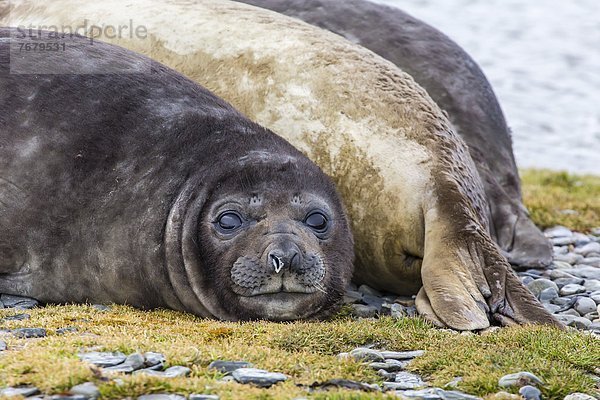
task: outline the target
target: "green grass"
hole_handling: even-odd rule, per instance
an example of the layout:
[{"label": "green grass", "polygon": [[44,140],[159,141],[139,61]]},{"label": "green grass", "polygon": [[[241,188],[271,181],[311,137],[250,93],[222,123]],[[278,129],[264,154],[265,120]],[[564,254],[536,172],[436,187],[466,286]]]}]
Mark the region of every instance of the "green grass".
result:
[{"label": "green grass", "polygon": [[[29,311],[31,320],[0,322],[0,328],[47,327],[48,337],[40,339],[18,339],[11,336],[0,337],[8,343],[10,350],[0,354],[0,385],[33,384],[46,393],[60,393],[79,383],[93,380],[100,388],[103,399],[118,399],[152,393],[208,393],[220,395],[222,399],[283,399],[301,397],[321,399],[372,399],[397,398],[387,395],[342,390],[308,393],[307,385],[335,378],[342,378],[381,384],[381,378],[366,366],[351,360],[338,360],[336,354],[366,345],[389,350],[427,350],[426,354],[413,362],[409,369],[420,374],[433,386],[442,386],[457,376],[464,377],[457,389],[484,397],[499,391],[497,381],[502,375],[524,370],[532,372],[544,380],[545,384],[541,389],[545,399],[560,399],[575,391],[600,395],[590,373],[598,375],[600,364],[600,340],[578,332],[564,332],[545,327],[514,327],[482,335],[461,335],[445,330],[435,329],[419,319],[354,320],[341,316],[326,322],[267,323],[229,323],[199,319],[191,315],[165,310],[146,312],[123,306],[113,306],[109,312],[102,312],[86,305],[42,308]],[[522,175],[525,200],[535,221],[543,227],[560,224],[580,231],[600,226],[600,177],[582,177],[540,171],[525,171]],[[164,379],[141,376],[119,376],[121,382],[109,379],[98,370],[78,361],[77,352],[90,349],[129,352],[159,351],[165,354],[169,365],[184,365],[193,369],[190,378]],[[247,360],[257,367],[287,374],[290,379],[269,389],[218,381],[222,377],[206,368],[214,359]],[[55,335],[56,328],[75,326],[79,332]],[[0,310],[0,317],[15,314],[15,310]],[[563,214],[565,209],[575,210],[578,214]]]},{"label": "green grass", "polygon": [[530,212],[532,219],[538,226],[545,228],[557,225],[562,225],[580,231],[586,232],[593,228],[600,228],[600,176],[581,176],[573,175],[562,172],[554,172],[543,170],[527,170],[521,172],[523,195],[524,201]]}]

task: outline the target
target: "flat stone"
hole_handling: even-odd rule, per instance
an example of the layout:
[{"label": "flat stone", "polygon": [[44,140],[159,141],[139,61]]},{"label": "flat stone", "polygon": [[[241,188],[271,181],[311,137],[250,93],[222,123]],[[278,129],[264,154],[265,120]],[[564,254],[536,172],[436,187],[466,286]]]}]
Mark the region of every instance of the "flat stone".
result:
[{"label": "flat stone", "polygon": [[[366,348],[356,348],[349,353],[351,357],[358,361],[369,362],[384,362],[385,358],[381,352],[372,349]],[[390,358],[392,357],[387,357]]]},{"label": "flat stone", "polygon": [[0,300],[5,308],[30,309],[38,306],[38,301],[34,299],[25,297],[11,295],[5,294],[0,294]]},{"label": "flat stone", "polygon": [[173,366],[163,371],[158,371],[150,368],[142,369],[133,372],[133,374],[143,374],[160,377],[167,378],[186,377],[191,373],[191,369],[186,367],[180,366]]},{"label": "flat stone", "polygon": [[91,306],[97,310],[103,312],[110,311],[110,307],[106,305],[100,304],[95,304]]},{"label": "flat stone", "polygon": [[567,285],[579,285],[583,284],[584,280],[585,279],[581,278],[574,277],[572,278],[559,278],[554,280],[554,283],[560,288],[561,288]]},{"label": "flat stone", "polygon": [[73,333],[77,332],[78,329],[75,327],[63,327],[65,328],[60,328],[56,330],[56,334],[59,335],[63,335],[69,333]]},{"label": "flat stone", "polygon": [[20,338],[41,338],[46,336],[46,330],[42,328],[18,328],[12,330],[12,334],[17,337]]},{"label": "flat stone", "polygon": [[553,314],[558,312],[561,310],[561,306],[549,303],[542,303],[542,304],[547,311]]},{"label": "flat stone", "polygon": [[3,320],[8,321],[17,321],[26,320],[30,319],[30,316],[31,315],[22,313],[23,314],[17,314],[9,316],[3,318]]},{"label": "flat stone", "polygon": [[381,312],[382,306],[384,302],[384,301],[381,297],[365,294],[362,299],[363,303],[376,309],[378,313]]},{"label": "flat stone", "polygon": [[98,387],[92,382],[86,382],[72,387],[69,391],[70,394],[86,396],[88,398],[98,398],[100,394]]},{"label": "flat stone", "polygon": [[56,394],[58,395],[47,396],[43,398],[45,399],[43,400],[89,400],[89,398],[85,396],[81,395]]},{"label": "flat stone", "polygon": [[560,261],[565,262],[572,265],[576,264],[585,259],[582,255],[573,253],[568,253],[564,255],[558,255],[554,256],[554,261]]},{"label": "flat stone", "polygon": [[316,389],[327,390],[333,388],[341,388],[351,390],[358,390],[368,392],[381,391],[381,388],[376,384],[369,384],[346,379],[331,379],[324,382],[316,382],[308,386],[312,389]]},{"label": "flat stone", "polygon": [[553,287],[548,287],[540,292],[538,298],[542,303],[546,303],[551,301],[559,297],[558,291]]},{"label": "flat stone", "polygon": [[401,361],[393,359],[388,359],[384,362],[375,362],[368,365],[375,370],[384,370],[388,372],[395,372],[399,371],[404,370],[411,361]]},{"label": "flat stone", "polygon": [[584,258],[585,259],[580,262],[583,264],[584,264],[598,268],[600,267],[600,257],[595,257],[597,256],[591,257],[588,254],[588,256]]},{"label": "flat stone", "polygon": [[576,392],[568,395],[564,397],[564,400],[596,400],[593,396],[583,393]]},{"label": "flat stone", "polygon": [[[563,269],[569,269],[573,267],[569,262],[563,261],[562,261],[555,259],[552,264],[553,271],[555,270],[559,271]],[[557,255],[554,257],[558,257],[562,255],[559,255],[561,254]],[[564,255],[568,257],[566,253]]]},{"label": "flat stone", "polygon": [[404,306],[398,303],[394,303],[390,305],[390,315],[394,318],[404,318],[409,316],[410,312],[409,307]]},{"label": "flat stone", "polygon": [[559,292],[562,296],[566,296],[576,294],[583,293],[587,292],[584,286],[576,284],[569,284],[562,287]]},{"label": "flat stone", "polygon": [[567,326],[573,322],[577,317],[570,315],[555,314],[554,317],[560,322],[564,325]]},{"label": "flat stone", "polygon": [[[414,389],[426,386],[425,382],[422,381],[421,377],[415,374],[408,372],[400,372],[396,374],[396,378],[394,383],[396,383],[395,390],[399,390]],[[384,385],[385,388],[385,382]]]},{"label": "flat stone", "polygon": [[544,231],[544,235],[548,238],[569,237],[573,235],[573,232],[569,229],[563,226],[558,225],[558,226],[553,227],[549,228]]},{"label": "flat stone", "polygon": [[190,400],[219,400],[220,397],[218,395],[202,394],[190,394],[188,398]]},{"label": "flat stone", "polygon": [[0,351],[6,351],[8,347],[7,346],[6,342],[0,340]]},{"label": "flat stone", "polygon": [[[548,270],[544,273],[552,279],[552,280],[562,278],[575,278],[574,276],[570,274],[559,269],[551,269],[553,270]],[[572,269],[572,266],[569,265],[568,269]]]},{"label": "flat stone", "polygon": [[378,311],[379,310],[375,307],[361,304],[351,304],[350,306],[352,310],[352,315],[359,318],[372,318],[376,316]]},{"label": "flat stone", "polygon": [[358,287],[358,292],[359,292],[365,295],[370,295],[380,297],[383,295],[381,292],[368,286],[364,284]]},{"label": "flat stone", "polygon": [[592,292],[600,290],[600,280],[592,279],[585,279],[582,285],[586,288],[586,291]]},{"label": "flat stone", "polygon": [[521,387],[527,385],[535,384],[542,385],[544,384],[542,380],[530,372],[523,371],[521,372],[506,375],[500,378],[498,384],[501,387],[510,387],[514,386]]},{"label": "flat stone", "polygon": [[548,288],[553,288],[558,292],[559,288],[553,281],[543,278],[534,280],[527,285],[528,289],[533,293],[535,297],[539,297],[542,291]]},{"label": "flat stone", "polygon": [[600,243],[596,242],[591,242],[584,245],[585,246],[577,247],[573,250],[576,254],[580,254],[585,256],[591,253],[600,253]]},{"label": "flat stone", "polygon": [[574,327],[578,329],[588,329],[592,322],[586,318],[582,317],[576,317],[567,325]]},{"label": "flat stone", "polygon": [[117,365],[122,363],[126,360],[127,356],[120,352],[91,352],[87,353],[80,353],[79,358],[83,361],[88,362],[100,367],[109,367]]},{"label": "flat stone", "polygon": [[181,395],[173,394],[152,394],[148,395],[144,395],[137,397],[137,400],[186,400],[186,397]]},{"label": "flat stone", "polygon": [[585,297],[580,297],[575,301],[574,308],[575,310],[582,316],[586,314],[591,313],[595,311],[597,307],[595,301],[589,298]]},{"label": "flat stone", "polygon": [[283,374],[279,373],[272,373],[264,370],[252,368],[239,368],[232,372],[232,376],[238,383],[245,384],[253,384],[262,387],[270,387],[275,384],[283,381],[287,380],[287,376]]},{"label": "flat stone", "polygon": [[8,387],[0,390],[0,397],[4,396],[7,397],[20,396],[27,397],[35,395],[39,393],[38,388],[34,387]]},{"label": "flat stone", "polygon": [[519,393],[524,399],[525,400],[541,400],[541,391],[535,387],[530,385],[525,385],[527,386],[524,386],[519,389]]},{"label": "flat stone", "polygon": [[521,396],[509,393],[504,391],[500,391],[500,392],[494,394],[489,397],[490,400],[522,400]]},{"label": "flat stone", "polygon": [[533,277],[527,275],[525,276],[520,276],[521,283],[526,286],[528,285],[535,280]]},{"label": "flat stone", "polygon": [[586,279],[591,279],[600,280],[600,268],[584,265],[581,265],[571,269],[564,271],[574,276]]},{"label": "flat stone", "polygon": [[576,238],[572,236],[568,237],[561,237],[550,239],[551,242],[553,246],[562,246],[566,245],[573,244],[576,242]]},{"label": "flat stone", "polygon": [[576,300],[575,298],[569,297],[559,297],[552,300],[551,303],[569,308],[573,305]]},{"label": "flat stone", "polygon": [[555,255],[562,254],[566,254],[570,251],[569,250],[567,246],[553,246],[553,254]]},{"label": "flat stone", "polygon": [[362,300],[363,294],[357,291],[353,291],[349,290],[345,292],[344,299],[344,304],[352,304],[363,301]]},{"label": "flat stone", "polygon": [[397,392],[400,398],[431,400],[480,400],[481,398],[458,391],[447,391],[443,389],[439,388],[429,388],[416,391],[414,390],[408,390],[400,392]]},{"label": "flat stone", "polygon": [[576,310],[572,309],[568,309],[568,310],[561,312],[560,315],[570,315],[575,317],[579,317],[580,315]]},{"label": "flat stone", "polygon": [[166,361],[166,357],[161,353],[151,352],[147,352],[143,354],[144,360],[144,366],[148,368],[149,367],[161,366],[162,367]]},{"label": "flat stone", "polygon": [[235,361],[215,360],[209,364],[208,369],[212,369],[224,374],[227,375],[239,368],[251,368],[254,366],[250,363],[245,361]]},{"label": "flat stone", "polygon": [[384,380],[388,381],[392,381],[395,380],[396,373],[388,372],[382,369],[381,369],[377,371],[378,374],[384,378]]},{"label": "flat stone", "polygon": [[402,360],[408,360],[416,358],[421,356],[425,354],[425,350],[415,350],[413,351],[404,351],[400,352],[386,351],[381,351],[380,353],[385,359]]}]

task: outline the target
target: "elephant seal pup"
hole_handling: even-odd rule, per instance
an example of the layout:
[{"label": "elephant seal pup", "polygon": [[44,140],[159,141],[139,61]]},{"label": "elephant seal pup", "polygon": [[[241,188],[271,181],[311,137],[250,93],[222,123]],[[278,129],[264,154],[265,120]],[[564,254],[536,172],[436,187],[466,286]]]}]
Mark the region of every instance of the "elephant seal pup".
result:
[{"label": "elephant seal pup", "polygon": [[552,246],[530,219],[522,200],[518,171],[514,159],[510,134],[503,114],[491,86],[474,60],[450,38],[429,25],[396,8],[363,0],[235,0],[282,13],[331,31],[365,47],[391,61],[414,78],[447,114],[457,132],[468,145],[469,151],[481,178],[488,202],[490,217],[490,232],[512,264],[521,267],[537,267],[549,265],[552,260]]},{"label": "elephant seal pup", "polygon": [[417,294],[417,309],[423,316],[436,324],[462,330],[484,329],[492,323],[557,323],[520,282],[490,236],[485,193],[467,148],[438,107],[415,81],[390,62],[329,32],[277,13],[223,0],[202,0],[191,2],[172,0],[107,0],[100,2],[83,2],[75,0],[37,1],[11,2],[10,22],[19,27],[98,25],[104,31],[132,23],[147,28],[148,37],[106,35],[102,37],[163,62],[212,90],[246,115],[283,136],[307,155],[334,179],[347,208],[356,244],[355,281],[398,294]]},{"label": "elephant seal pup", "polygon": [[[144,308],[164,307],[227,320],[267,319],[288,320],[325,315],[341,298],[352,273],[353,245],[349,226],[333,184],[318,167],[283,139],[247,119],[222,100],[174,71],[127,50],[81,37],[54,39],[43,31],[41,41],[51,48],[55,42],[63,50],[21,54],[26,59],[21,69],[17,57],[21,46],[40,42],[3,27],[0,31],[0,243],[0,292],[36,298],[44,302],[117,302]],[[9,66],[9,44],[13,50]]]}]

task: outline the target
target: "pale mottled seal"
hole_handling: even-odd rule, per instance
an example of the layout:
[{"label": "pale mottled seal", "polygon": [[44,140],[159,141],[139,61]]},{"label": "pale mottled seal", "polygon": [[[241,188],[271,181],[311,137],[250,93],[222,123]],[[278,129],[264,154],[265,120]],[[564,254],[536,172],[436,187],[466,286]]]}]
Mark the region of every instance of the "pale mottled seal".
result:
[{"label": "pale mottled seal", "polygon": [[440,31],[396,8],[363,0],[236,0],[285,14],[339,34],[354,42],[363,46],[391,61],[413,77],[449,115],[450,120],[458,133],[466,142],[483,183],[489,207],[490,229],[492,236],[504,251],[512,264],[519,266],[545,266],[552,262],[552,249],[550,243],[532,222],[522,202],[519,178],[513,154],[510,133],[500,106],[489,83],[475,61],[459,46]]},{"label": "pale mottled seal", "polygon": [[84,2],[73,0],[60,0],[51,2],[13,1],[11,16],[3,19],[16,25],[79,26],[84,23],[106,26],[142,25],[149,31],[146,39],[129,35],[102,37],[163,62],[213,90],[250,117],[288,139],[333,177],[347,207],[356,242],[355,280],[399,294],[417,294],[417,306],[422,315],[437,324],[460,329],[483,329],[495,320],[503,324],[533,322],[555,324],[554,320],[520,282],[490,236],[485,196],[478,174],[465,146],[439,108],[412,78],[384,59],[331,33],[279,14],[237,3],[211,0],[190,2],[147,0]]},{"label": "pale mottled seal", "polygon": [[[80,37],[53,40],[44,32],[40,39],[12,39],[12,65],[8,64],[10,37],[20,38],[18,31],[1,28],[0,33],[0,229],[0,293],[29,296],[45,302],[117,302],[142,307],[165,307],[228,320],[261,319],[283,320],[312,317],[327,313],[339,301],[352,274],[352,239],[340,201],[332,182],[319,168],[286,141],[245,118],[224,101],[174,71],[127,50]],[[59,51],[21,52],[21,45],[58,43]],[[46,72],[24,74],[33,69]]]}]

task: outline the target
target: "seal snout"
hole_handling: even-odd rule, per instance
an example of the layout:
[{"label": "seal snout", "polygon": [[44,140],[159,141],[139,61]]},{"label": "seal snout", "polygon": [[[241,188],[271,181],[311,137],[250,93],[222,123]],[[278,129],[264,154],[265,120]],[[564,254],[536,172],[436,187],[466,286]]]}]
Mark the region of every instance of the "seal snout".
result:
[{"label": "seal snout", "polygon": [[292,271],[296,271],[301,264],[302,258],[300,250],[296,244],[290,241],[285,241],[269,251],[268,254],[267,261],[273,269],[276,274],[279,274],[286,266]]}]

